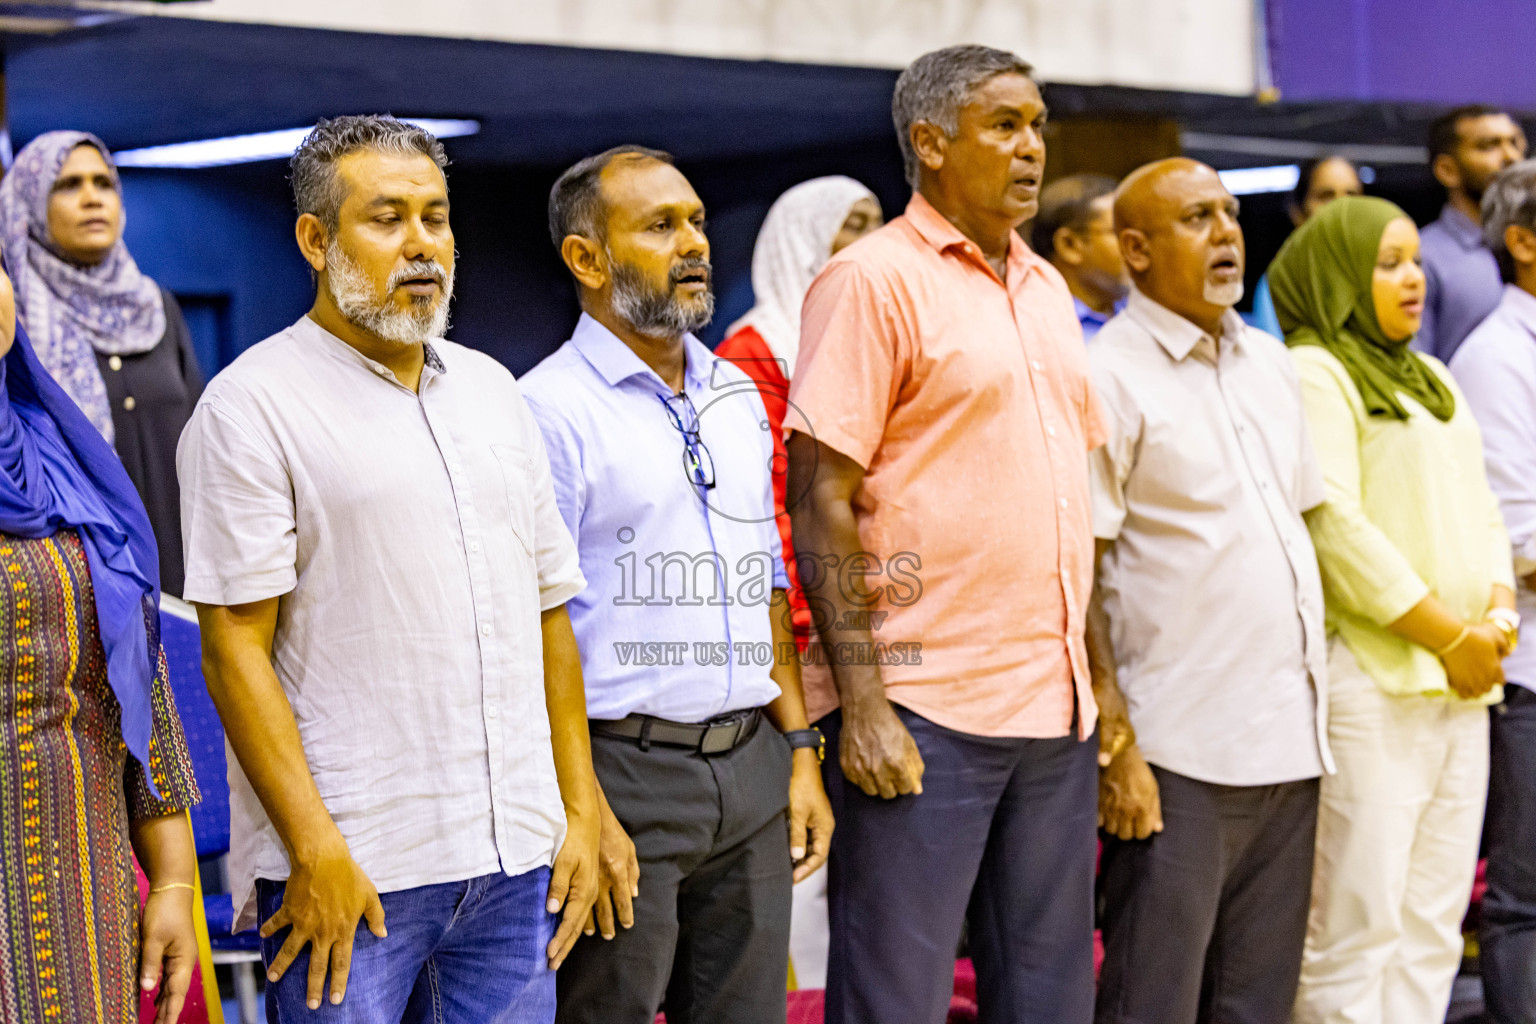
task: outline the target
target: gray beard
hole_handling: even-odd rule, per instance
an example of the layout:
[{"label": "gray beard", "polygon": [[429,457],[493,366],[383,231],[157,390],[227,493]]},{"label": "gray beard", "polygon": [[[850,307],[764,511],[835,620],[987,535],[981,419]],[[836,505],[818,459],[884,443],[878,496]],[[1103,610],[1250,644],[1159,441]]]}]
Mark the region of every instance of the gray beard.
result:
[{"label": "gray beard", "polygon": [[[430,339],[443,337],[449,325],[449,310],[454,286],[454,272],[447,272],[435,261],[413,261],[391,275],[381,300],[373,282],[333,238],[326,251],[326,283],[332,299],[342,316],[356,326],[387,342],[403,346],[422,344]],[[389,297],[400,283],[409,278],[435,275],[441,286],[441,295],[435,303],[429,298],[413,296],[407,309],[398,309]]]},{"label": "gray beard", "polygon": [[1203,298],[1209,303],[1216,306],[1230,307],[1234,306],[1242,299],[1244,292],[1244,285],[1242,280],[1223,285],[1207,282],[1204,286]]},{"label": "gray beard", "polygon": [[609,253],[612,280],[611,303],[614,313],[640,335],[663,339],[698,331],[709,323],[714,313],[714,298],[712,290],[707,290],[698,304],[690,308],[680,301],[670,286],[664,291],[651,286],[638,271],[629,265],[615,262]]}]

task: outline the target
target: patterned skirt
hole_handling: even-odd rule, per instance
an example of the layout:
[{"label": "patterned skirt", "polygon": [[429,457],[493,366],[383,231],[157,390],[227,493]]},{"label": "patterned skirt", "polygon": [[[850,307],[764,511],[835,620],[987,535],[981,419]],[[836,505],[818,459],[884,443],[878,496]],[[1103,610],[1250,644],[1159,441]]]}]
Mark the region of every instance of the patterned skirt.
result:
[{"label": "patterned skirt", "polygon": [[0,534],[0,773],[0,1023],[61,1022],[76,1024],[130,1022],[137,1018],[138,900],[128,832],[129,820],[180,812],[199,799],[161,656],[153,693],[154,728],[149,757],[160,799],[154,798],[138,761],[129,755],[121,738],[119,705],[109,685],[84,548],[73,531],[38,540]]}]

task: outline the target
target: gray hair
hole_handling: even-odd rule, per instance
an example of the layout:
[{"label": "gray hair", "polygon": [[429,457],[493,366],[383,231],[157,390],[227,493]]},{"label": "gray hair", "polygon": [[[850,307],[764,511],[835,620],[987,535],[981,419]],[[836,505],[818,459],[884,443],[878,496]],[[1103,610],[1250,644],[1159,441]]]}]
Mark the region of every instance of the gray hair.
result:
[{"label": "gray hair", "polygon": [[574,234],[601,241],[604,206],[600,188],[600,178],[604,169],[616,158],[628,156],[651,160],[671,165],[675,162],[671,154],[661,150],[631,144],[618,146],[582,159],[562,173],[551,188],[548,205],[548,226],[553,243],[558,251],[567,236]]},{"label": "gray hair", "polygon": [[910,126],[920,121],[932,124],[951,137],[958,131],[959,111],[975,89],[999,74],[1014,73],[1033,78],[1033,67],[1014,53],[978,45],[959,45],[931,52],[916,59],[903,72],[896,83],[892,100],[892,114],[909,184],[916,189],[919,183],[919,162],[910,140]]},{"label": "gray hair", "polygon": [[1508,283],[1514,282],[1516,266],[1505,242],[1506,229],[1513,225],[1536,231],[1536,159],[1528,159],[1504,168],[1485,189],[1481,205],[1484,242],[1496,257],[1503,280]]},{"label": "gray hair", "polygon": [[330,119],[320,119],[290,159],[290,176],[298,215],[314,214],[330,234],[338,229],[340,209],[346,197],[346,190],[334,165],[345,155],[364,149],[399,155],[421,154],[430,157],[440,170],[445,168],[448,160],[441,142],[426,130],[388,115],[348,115]]}]

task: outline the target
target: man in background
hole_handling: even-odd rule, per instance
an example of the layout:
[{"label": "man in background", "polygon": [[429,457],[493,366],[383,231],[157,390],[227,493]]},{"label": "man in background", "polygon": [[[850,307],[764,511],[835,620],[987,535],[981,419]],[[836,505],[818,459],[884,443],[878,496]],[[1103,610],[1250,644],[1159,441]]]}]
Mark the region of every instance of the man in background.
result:
[{"label": "man in background", "polygon": [[1422,230],[1422,257],[1427,287],[1423,323],[1412,345],[1448,363],[1463,340],[1500,303],[1502,285],[1496,260],[1483,243],[1480,206],[1486,187],[1500,171],[1525,157],[1528,142],[1521,127],[1509,114],[1489,105],[1468,105],[1447,112],[1431,123],[1428,141],[1431,171],[1449,195],[1441,216]]},{"label": "man in background", "polygon": [[1110,318],[1123,308],[1129,282],[1114,231],[1112,208],[1116,181],[1104,175],[1082,174],[1062,178],[1041,190],[1038,212],[1031,227],[1031,248],[1061,273],[1071,294],[1085,341],[1091,340]]},{"label": "man in background", "polygon": [[1499,609],[1518,642],[1504,663],[1506,686],[1503,704],[1491,708],[1489,797],[1484,835],[1488,854],[1487,891],[1481,904],[1481,963],[1487,1009],[1495,1024],[1536,1023],[1536,826],[1536,642],[1520,625],[1536,616],[1536,159],[1507,167],[1488,187],[1482,202],[1483,236],[1503,276],[1503,294],[1497,307],[1458,349],[1450,366],[1482,431],[1487,477],[1498,498],[1512,548],[1518,614]]}]

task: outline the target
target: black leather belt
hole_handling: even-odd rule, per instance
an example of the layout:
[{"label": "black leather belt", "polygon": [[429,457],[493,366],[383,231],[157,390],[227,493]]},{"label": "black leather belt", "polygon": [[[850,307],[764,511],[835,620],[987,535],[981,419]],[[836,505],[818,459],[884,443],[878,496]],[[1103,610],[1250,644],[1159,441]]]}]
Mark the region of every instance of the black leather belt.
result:
[{"label": "black leather belt", "polygon": [[716,755],[728,752],[746,742],[754,734],[762,716],[761,709],[756,708],[717,717],[702,723],[680,723],[645,715],[632,714],[621,720],[591,720],[591,731],[597,734],[636,741],[641,750],[648,750],[652,744],[689,749],[704,755]]}]

